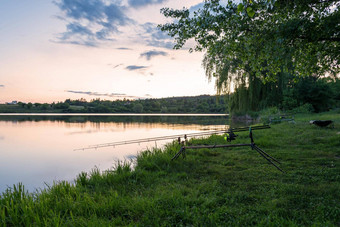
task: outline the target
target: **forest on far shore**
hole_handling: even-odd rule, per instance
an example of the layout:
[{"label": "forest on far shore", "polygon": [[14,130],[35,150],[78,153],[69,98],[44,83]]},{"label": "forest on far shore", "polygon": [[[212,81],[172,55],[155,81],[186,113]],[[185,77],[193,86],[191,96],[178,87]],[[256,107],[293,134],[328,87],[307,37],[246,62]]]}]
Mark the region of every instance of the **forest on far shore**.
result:
[{"label": "forest on far shore", "polygon": [[[64,102],[42,103],[30,103],[18,102],[15,104],[0,104],[0,113],[231,113],[235,115],[242,115],[262,111],[270,108],[272,112],[280,111],[285,112],[306,113],[321,112],[340,107],[340,79],[336,78],[326,78],[305,77],[294,83],[286,83],[278,89],[278,82],[262,84],[261,81],[255,78],[253,82],[249,87],[243,86],[237,89],[234,93],[227,95],[215,96],[205,95],[185,97],[174,97],[154,99],[141,99],[133,100],[127,99],[111,101],[109,100],[93,99],[90,101],[83,99],[72,100],[67,98]],[[257,99],[256,106],[253,102]]]},{"label": "forest on far shore", "polygon": [[4,104],[0,105],[0,112],[5,113],[38,113],[42,112],[51,113],[227,113],[227,102],[225,97],[221,96],[200,95],[202,96],[182,97],[177,97],[154,99],[145,99],[131,100],[127,99],[111,101],[107,100],[94,99],[90,101],[83,99],[79,99],[75,100],[67,99],[63,102],[43,103],[27,103],[19,102],[16,104]]}]

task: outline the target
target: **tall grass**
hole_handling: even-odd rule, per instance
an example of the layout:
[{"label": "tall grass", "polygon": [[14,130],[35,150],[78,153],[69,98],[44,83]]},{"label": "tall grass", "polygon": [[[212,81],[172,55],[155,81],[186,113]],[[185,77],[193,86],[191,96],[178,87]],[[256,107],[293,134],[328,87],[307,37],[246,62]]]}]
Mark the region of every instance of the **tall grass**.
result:
[{"label": "tall grass", "polygon": [[[273,125],[271,129],[254,131],[254,138],[257,145],[273,156],[282,161],[281,167],[288,173],[284,174],[278,171],[255,152],[249,148],[187,150],[185,159],[181,157],[175,161],[170,160],[180,148],[176,143],[166,145],[163,149],[153,148],[139,154],[132,169],[132,164],[128,162],[118,162],[113,169],[105,171],[94,169],[88,173],[80,173],[73,183],[60,182],[34,193],[28,193],[22,183],[7,189],[0,197],[0,226],[113,226],[117,225],[168,226],[237,226],[254,225],[277,226],[340,226],[340,134],[340,114],[334,114],[304,115],[295,117],[296,124],[285,123]],[[225,143],[223,136],[212,136],[205,139],[191,139],[190,144],[216,144]],[[331,119],[335,121],[335,128],[319,128],[308,123],[311,119]],[[235,143],[249,143],[248,133],[239,133]]]}]

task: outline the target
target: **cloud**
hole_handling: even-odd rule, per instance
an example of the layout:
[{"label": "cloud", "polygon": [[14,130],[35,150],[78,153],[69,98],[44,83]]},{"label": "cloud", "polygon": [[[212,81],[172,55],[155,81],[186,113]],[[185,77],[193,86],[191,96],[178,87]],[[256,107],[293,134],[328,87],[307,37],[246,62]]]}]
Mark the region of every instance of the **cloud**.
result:
[{"label": "cloud", "polygon": [[120,64],[116,64],[118,65],[113,66],[113,68],[116,68],[123,65],[122,63]]},{"label": "cloud", "polygon": [[121,47],[115,49],[122,50],[133,50],[131,48]]},{"label": "cloud", "polygon": [[151,51],[147,51],[140,54],[140,57],[145,57],[148,61],[152,59],[151,58],[158,56],[168,56],[168,53],[163,51],[159,51],[153,50]]},{"label": "cloud", "polygon": [[125,14],[126,7],[122,6],[119,0],[109,2],[105,0],[57,0],[52,2],[58,6],[61,11],[63,16],[57,16],[60,20],[67,21],[66,30],[57,37],[59,43],[66,43],[89,46],[97,46],[104,41],[115,41],[114,36],[120,32],[118,28],[121,26],[125,26],[135,22]]},{"label": "cloud", "polygon": [[[173,38],[160,30],[155,23],[138,24],[138,22],[132,19],[133,15],[128,15],[129,8],[139,8],[149,5],[165,3],[168,0],[130,0],[126,1],[118,0],[53,0],[53,2],[60,10],[60,15],[56,15],[55,18],[64,22],[66,27],[64,32],[57,34],[52,42],[87,46],[92,47],[97,47],[120,40],[123,31],[122,27],[133,25],[141,29],[140,35],[138,33],[138,38],[143,40],[148,46],[159,47],[171,49],[173,48],[174,44]],[[130,48],[124,47],[120,47],[119,50],[131,50]]]},{"label": "cloud", "polygon": [[161,47],[169,49],[173,49],[174,43],[173,38],[169,36],[164,32],[161,31],[157,26],[157,24],[148,22],[146,23],[141,25],[143,32],[143,34],[140,34],[147,43],[147,45],[155,47]]},{"label": "cloud", "polygon": [[103,93],[87,91],[80,91],[66,90],[66,92],[71,93],[79,94],[83,94],[91,96],[101,96],[115,98],[138,98],[140,97],[132,96],[122,93]]},{"label": "cloud", "polygon": [[125,95],[127,94],[117,93],[104,93],[106,94],[102,93],[94,92],[86,91],[88,92],[80,91],[67,90],[66,92],[72,93],[83,94],[89,95],[102,96],[112,96],[121,95]]},{"label": "cloud", "polygon": [[167,0],[128,0],[128,3],[131,7],[136,8],[144,7],[150,5],[156,4],[160,4],[169,1]]},{"label": "cloud", "polygon": [[132,71],[144,69],[148,68],[148,66],[140,66],[134,65],[130,65],[125,68],[126,69],[130,71]]}]

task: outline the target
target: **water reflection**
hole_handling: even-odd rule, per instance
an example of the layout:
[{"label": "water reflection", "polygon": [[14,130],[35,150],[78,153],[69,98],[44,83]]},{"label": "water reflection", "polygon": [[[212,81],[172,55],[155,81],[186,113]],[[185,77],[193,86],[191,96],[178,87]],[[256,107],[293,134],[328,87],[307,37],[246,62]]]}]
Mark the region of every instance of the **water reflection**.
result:
[{"label": "water reflection", "polygon": [[[74,149],[91,145],[119,141],[198,132],[204,130],[214,130],[228,127],[228,121],[227,117],[169,116],[84,116],[13,116],[0,116],[0,192],[5,190],[9,186],[21,182],[31,191],[44,186],[44,182],[51,185],[53,181],[66,180],[71,181],[82,171],[89,171],[96,166],[102,170],[110,169],[117,160],[129,159],[135,157],[139,151],[155,146],[155,142],[104,148],[96,150],[74,151]],[[156,141],[158,147],[169,141]]]},{"label": "water reflection", "polygon": [[112,122],[118,122],[130,124],[133,123],[148,123],[187,124],[211,125],[212,124],[219,125],[227,123],[227,116],[213,116],[181,115],[180,116],[176,115],[171,116],[167,115],[156,115],[152,116],[148,115],[130,115],[108,116],[99,116],[83,115],[79,116],[58,115],[52,115],[48,116],[40,115],[0,115],[0,121],[22,122],[31,121],[39,122],[40,121],[66,122],[71,123],[78,123],[91,122],[95,123]]}]

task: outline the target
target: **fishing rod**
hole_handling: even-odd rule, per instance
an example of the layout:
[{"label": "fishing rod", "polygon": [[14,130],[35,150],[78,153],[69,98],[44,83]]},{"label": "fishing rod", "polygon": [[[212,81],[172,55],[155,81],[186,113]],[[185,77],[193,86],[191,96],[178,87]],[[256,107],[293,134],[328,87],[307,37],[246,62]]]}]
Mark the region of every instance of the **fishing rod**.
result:
[{"label": "fishing rod", "polygon": [[[194,133],[187,134],[173,135],[156,137],[139,139],[122,141],[107,143],[92,145],[83,148],[75,149],[75,151],[80,150],[96,149],[101,148],[108,147],[112,147],[131,144],[140,143],[150,142],[164,140],[168,140],[172,139],[173,140],[177,139],[180,141],[181,136],[182,137],[186,138],[193,137],[197,137],[209,135],[220,134],[230,134],[230,140],[234,140],[236,136],[232,133],[237,132],[248,131],[250,127],[241,127],[237,128],[231,128],[223,130],[217,130],[209,131]],[[261,126],[254,126],[250,128],[253,130],[267,129],[271,127],[268,125],[263,125]]]}]

